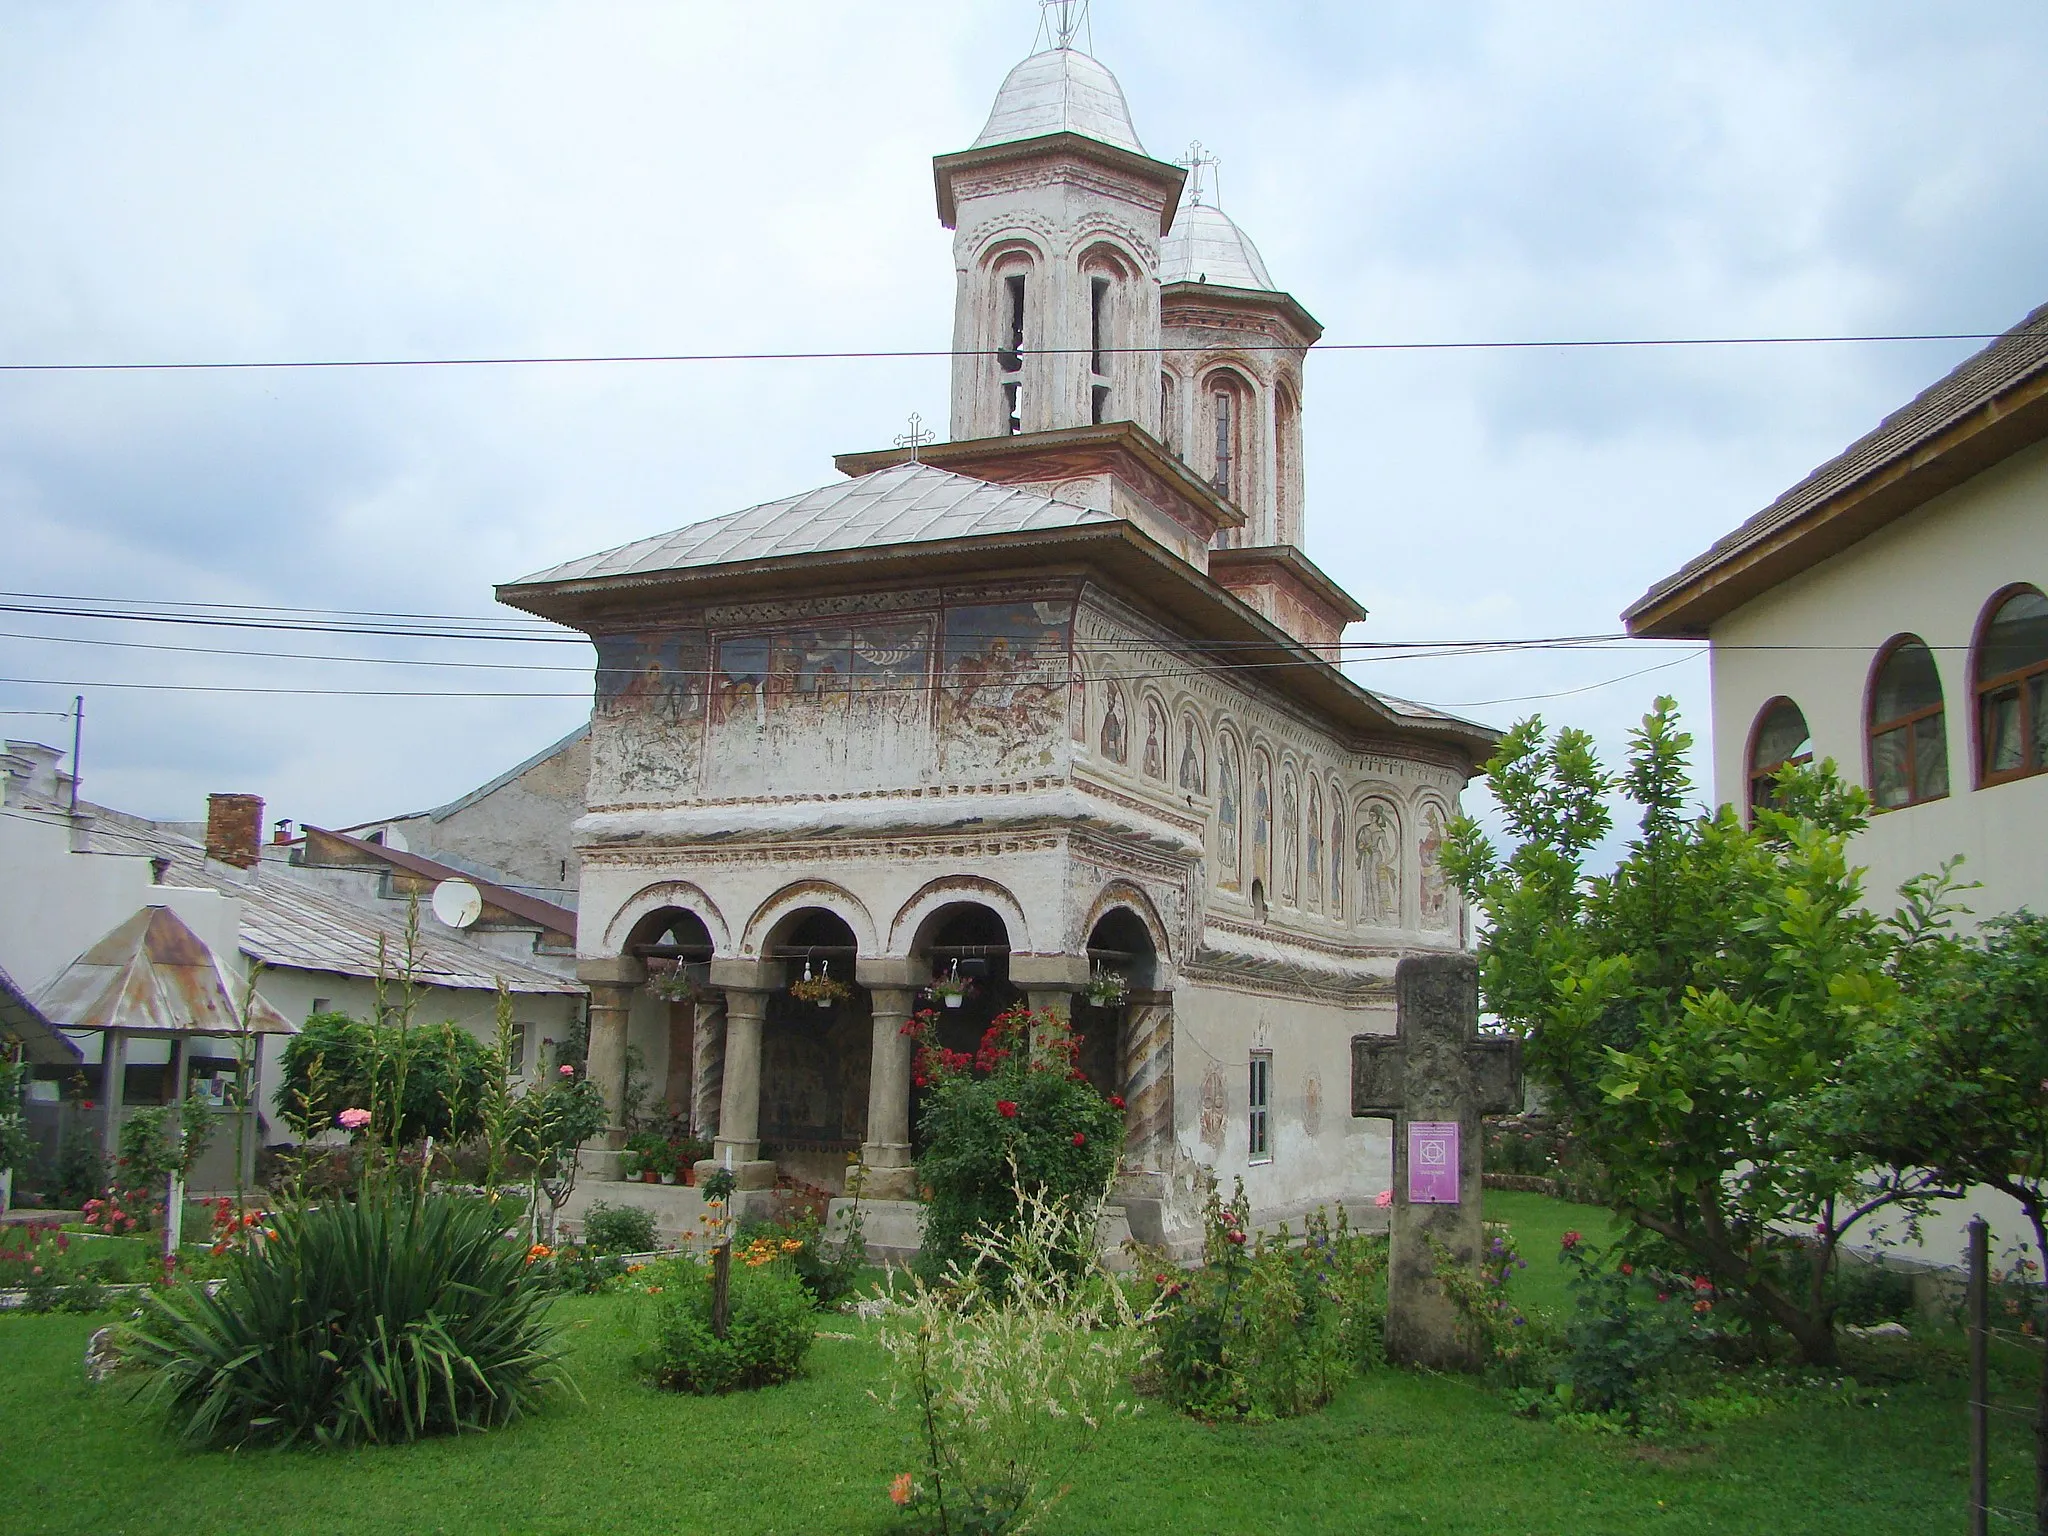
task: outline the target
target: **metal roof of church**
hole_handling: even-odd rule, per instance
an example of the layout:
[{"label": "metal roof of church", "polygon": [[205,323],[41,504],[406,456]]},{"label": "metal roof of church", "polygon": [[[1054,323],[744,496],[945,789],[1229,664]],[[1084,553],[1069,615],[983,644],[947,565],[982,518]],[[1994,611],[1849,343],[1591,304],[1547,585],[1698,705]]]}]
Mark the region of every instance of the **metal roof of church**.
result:
[{"label": "metal roof of church", "polygon": [[1210,204],[1188,203],[1179,210],[1173,226],[1161,243],[1159,280],[1163,283],[1199,281],[1236,288],[1277,291],[1257,248],[1227,214]]},{"label": "metal roof of church", "polygon": [[913,461],[881,469],[806,493],[713,518],[576,560],[522,579],[516,586],[627,576],[809,554],[1116,522],[1115,515],[1056,500],[1033,491],[997,485]]},{"label": "metal roof of church", "polygon": [[1085,52],[1069,47],[1048,50],[1028,57],[1011,71],[998,93],[989,118],[971,148],[1021,141],[1062,132],[1073,133],[1144,155],[1120,84],[1106,67]]}]

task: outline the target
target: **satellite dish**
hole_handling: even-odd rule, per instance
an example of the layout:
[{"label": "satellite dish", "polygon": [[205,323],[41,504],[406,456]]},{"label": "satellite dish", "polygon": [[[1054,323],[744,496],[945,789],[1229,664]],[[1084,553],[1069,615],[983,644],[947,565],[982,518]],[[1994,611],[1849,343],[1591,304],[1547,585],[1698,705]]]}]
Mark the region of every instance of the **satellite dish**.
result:
[{"label": "satellite dish", "polygon": [[444,925],[457,929],[466,929],[477,921],[483,911],[483,898],[478,888],[467,880],[452,878],[441,882],[432,890],[431,905],[435,916]]}]

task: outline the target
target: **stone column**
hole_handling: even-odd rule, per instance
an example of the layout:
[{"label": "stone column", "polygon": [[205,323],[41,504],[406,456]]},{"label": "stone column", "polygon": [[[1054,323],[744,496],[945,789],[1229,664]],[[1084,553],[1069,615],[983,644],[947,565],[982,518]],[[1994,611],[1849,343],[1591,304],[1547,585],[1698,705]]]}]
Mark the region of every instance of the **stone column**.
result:
[{"label": "stone column", "polygon": [[710,1161],[698,1165],[700,1180],[720,1166],[730,1166],[741,1189],[767,1189],[774,1185],[775,1165],[760,1158],[759,1123],[763,1025],[770,995],[765,985],[767,968],[754,961],[713,961],[712,980],[725,994],[724,1056],[719,1113],[719,1132]]},{"label": "stone column", "polygon": [[717,1134],[724,1069],[726,1003],[723,993],[710,992],[698,1001],[693,1046],[692,1097],[690,1107],[690,1122],[693,1135],[709,1139]]},{"label": "stone column", "polygon": [[869,991],[872,1013],[872,1038],[868,1112],[861,1158],[862,1197],[870,1200],[903,1200],[915,1198],[916,1188],[910,1133],[911,1071],[915,1043],[901,1033],[915,1009],[917,967],[909,960],[857,961],[857,978]]},{"label": "stone column", "polygon": [[1073,996],[1089,983],[1090,967],[1086,955],[1012,955],[1010,965],[1010,979],[1025,995],[1028,1005],[1035,1011],[1051,1012],[1071,1027]]},{"label": "stone column", "polygon": [[[594,1150],[616,1153],[624,1144],[625,1131],[621,1122],[626,1070],[627,1027],[633,994],[645,979],[644,965],[631,957],[579,961],[578,976],[589,987],[589,1023],[586,1075],[596,1083],[605,1100],[609,1124]],[[605,1176],[615,1175],[616,1168],[605,1168]]]},{"label": "stone column", "polygon": [[1125,1102],[1125,1166],[1133,1171],[1158,1172],[1167,1167],[1173,1139],[1173,1050],[1174,1016],[1171,992],[1133,993],[1126,1007],[1119,1052],[1118,1077]]}]

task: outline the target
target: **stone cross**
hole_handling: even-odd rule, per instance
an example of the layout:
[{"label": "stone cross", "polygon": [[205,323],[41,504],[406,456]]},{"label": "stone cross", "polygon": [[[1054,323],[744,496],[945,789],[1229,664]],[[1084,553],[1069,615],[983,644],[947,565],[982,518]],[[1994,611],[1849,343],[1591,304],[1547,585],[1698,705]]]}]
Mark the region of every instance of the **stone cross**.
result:
[{"label": "stone cross", "polygon": [[1390,1269],[1385,1341],[1389,1360],[1439,1369],[1471,1369],[1478,1363],[1469,1343],[1459,1337],[1456,1312],[1434,1279],[1429,1239],[1436,1238],[1460,1267],[1476,1268],[1483,1240],[1481,1213],[1481,1116],[1518,1111],[1522,1102],[1521,1041],[1515,1037],[1478,1037],[1477,964],[1468,953],[1409,955],[1396,967],[1397,1033],[1352,1037],[1352,1115],[1394,1121]]}]

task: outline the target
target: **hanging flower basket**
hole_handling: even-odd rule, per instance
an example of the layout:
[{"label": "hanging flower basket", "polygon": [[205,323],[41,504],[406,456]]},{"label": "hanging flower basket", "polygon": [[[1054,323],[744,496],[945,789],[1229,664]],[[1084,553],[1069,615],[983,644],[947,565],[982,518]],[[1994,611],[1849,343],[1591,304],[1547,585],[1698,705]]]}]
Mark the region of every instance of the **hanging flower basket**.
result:
[{"label": "hanging flower basket", "polygon": [[800,1002],[812,1003],[822,1009],[829,1009],[837,1003],[851,997],[853,989],[845,983],[829,975],[829,962],[822,962],[815,977],[810,964],[806,962],[803,976],[790,984],[789,993]]},{"label": "hanging flower basket", "polygon": [[708,989],[709,963],[653,960],[648,963],[647,989],[656,996],[671,1002],[692,1002],[701,1000]]},{"label": "hanging flower basket", "polygon": [[959,963],[957,959],[952,962],[948,974],[934,980],[926,990],[944,1007],[952,1010],[961,1007],[974,990],[972,981],[959,973]]},{"label": "hanging flower basket", "polygon": [[1122,1006],[1126,999],[1129,990],[1127,980],[1121,973],[1107,969],[1099,969],[1093,973],[1083,993],[1085,1000],[1092,1006],[1110,1008]]}]

